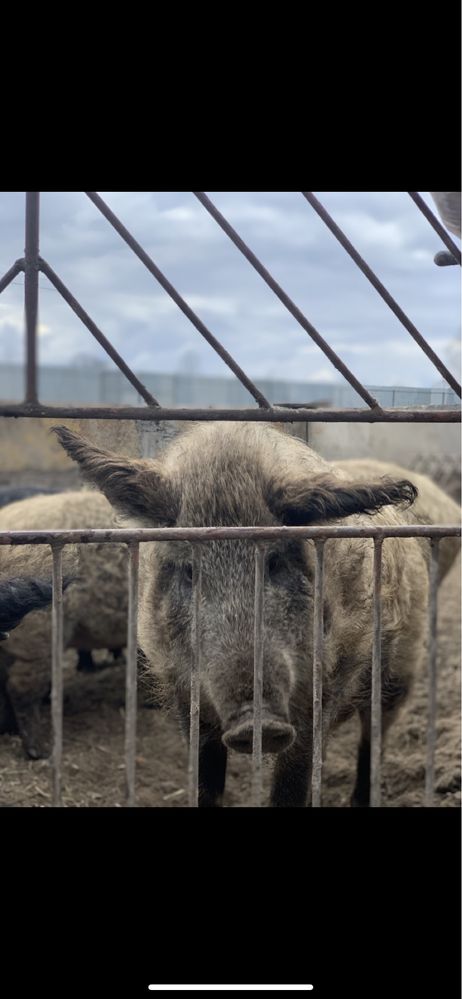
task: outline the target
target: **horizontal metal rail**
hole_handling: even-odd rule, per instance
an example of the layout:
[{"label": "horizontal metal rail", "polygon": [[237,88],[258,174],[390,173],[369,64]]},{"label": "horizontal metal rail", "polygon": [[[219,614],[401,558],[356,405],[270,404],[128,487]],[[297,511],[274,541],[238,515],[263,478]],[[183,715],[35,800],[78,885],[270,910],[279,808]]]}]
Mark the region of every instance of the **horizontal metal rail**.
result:
[{"label": "horizontal metal rail", "polygon": [[342,230],[311,191],[301,193],[350,256],[381,297],[400,321],[407,331],[413,338],[456,394],[461,398],[462,392],[461,385],[428,343],[380,280],[371,268],[361,256]]},{"label": "horizontal metal rail", "polygon": [[461,533],[461,525],[414,525],[353,527],[341,525],[342,526],[262,527],[211,527],[177,528],[104,529],[72,530],[0,531],[0,545],[50,544],[59,541],[63,544],[88,543],[121,543],[183,540],[193,542],[220,540],[246,540],[262,541],[276,539],[282,539],[359,538],[383,539],[397,537],[401,538],[424,537],[430,538],[459,537]]},{"label": "horizontal metal rail", "polygon": [[380,410],[364,409],[344,409],[276,408],[264,409],[197,408],[109,407],[99,406],[85,407],[55,406],[0,403],[0,417],[30,417],[50,419],[95,419],[151,421],[199,421],[204,422],[227,421],[269,422],[372,423],[461,423],[461,409],[384,409]]}]

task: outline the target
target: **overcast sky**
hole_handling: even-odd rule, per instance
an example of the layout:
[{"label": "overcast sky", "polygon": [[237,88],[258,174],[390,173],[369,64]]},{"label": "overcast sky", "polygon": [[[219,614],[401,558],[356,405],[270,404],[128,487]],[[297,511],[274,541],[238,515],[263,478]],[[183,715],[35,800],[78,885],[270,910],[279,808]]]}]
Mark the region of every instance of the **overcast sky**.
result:
[{"label": "overcast sky", "polygon": [[[251,377],[340,383],[343,379],[190,192],[130,193],[99,192],[197,314]],[[441,377],[300,193],[238,193],[206,192],[331,346],[366,385],[440,386]],[[185,372],[222,375],[232,374],[86,196],[82,193],[43,193],[41,201],[41,253],[136,372]],[[456,375],[460,365],[460,267],[437,268],[432,259],[444,246],[407,193],[314,192],[438,354]],[[42,364],[69,364],[87,356],[104,361],[106,355],[41,274],[39,357]],[[24,326],[21,274],[0,297],[0,361],[20,361],[23,356]],[[24,251],[24,193],[0,193],[0,277]],[[422,192],[426,201],[436,210],[429,194]]]}]

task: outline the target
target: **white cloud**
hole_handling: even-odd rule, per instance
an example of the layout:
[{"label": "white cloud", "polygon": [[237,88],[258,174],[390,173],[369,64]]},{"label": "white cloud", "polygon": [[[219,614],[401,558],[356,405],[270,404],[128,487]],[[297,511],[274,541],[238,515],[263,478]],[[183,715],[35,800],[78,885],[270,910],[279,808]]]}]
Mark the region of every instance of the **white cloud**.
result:
[{"label": "white cloud", "polygon": [[[150,254],[175,287],[250,376],[298,380],[337,381],[342,378],[190,192],[109,192],[101,195]],[[316,327],[364,383],[379,385],[395,380],[424,385],[434,384],[435,370],[306,201],[298,192],[217,192],[209,195]],[[42,253],[130,365],[141,371],[175,371],[185,351],[197,350],[200,373],[226,374],[226,367],[83,193],[52,193],[42,195]],[[460,269],[436,267],[432,260],[442,243],[405,192],[319,192],[320,199],[436,351],[445,356],[446,345],[460,337]],[[76,351],[103,352],[44,277],[40,277],[41,362],[69,362]],[[24,339],[22,274],[0,297],[0,355],[5,360],[22,356]],[[24,195],[0,194],[0,274],[24,251]]]}]

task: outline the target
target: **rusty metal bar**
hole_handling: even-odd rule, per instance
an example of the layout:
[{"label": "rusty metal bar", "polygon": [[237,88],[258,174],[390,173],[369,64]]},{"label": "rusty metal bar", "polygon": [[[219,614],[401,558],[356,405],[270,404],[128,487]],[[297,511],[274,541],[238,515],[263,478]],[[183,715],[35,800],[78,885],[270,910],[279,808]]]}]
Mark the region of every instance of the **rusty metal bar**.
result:
[{"label": "rusty metal bar", "polygon": [[434,771],[436,740],[437,681],[437,599],[438,577],[438,539],[432,538],[430,542],[431,549],[429,583],[429,639],[428,662],[428,712],[427,735],[426,770],[425,781],[425,807],[431,807],[434,803]]},{"label": "rusty metal bar", "polygon": [[461,252],[449,235],[446,230],[425,202],[417,192],[408,192],[414,202],[436,232],[453,255],[460,265],[462,261]]},{"label": "rusty metal bar", "polygon": [[85,192],[89,198],[129,246],[191,322],[227,365],[255,399],[260,406],[271,408],[271,405],[222,345],[208,329],[177,291],[138,242],[96,192]]},{"label": "rusty metal bar", "polygon": [[192,542],[219,540],[244,540],[263,541],[275,539],[314,539],[366,537],[381,540],[388,537],[410,538],[415,537],[461,537],[461,525],[411,525],[354,527],[354,526],[331,526],[276,527],[227,527],[171,528],[109,529],[70,530],[0,531],[0,545],[25,544],[51,544],[56,541],[62,544],[93,543],[172,541],[182,540]]},{"label": "rusty metal bar", "polygon": [[63,702],[63,608],[62,550],[62,545],[55,543],[51,544],[52,556],[52,670],[51,703],[52,735],[53,739],[52,756],[53,780],[53,806],[62,807],[61,785],[62,777]]},{"label": "rusty metal bar", "polygon": [[25,302],[26,344],[26,403],[33,404],[38,402],[37,387],[37,346],[36,341],[38,314],[38,305],[39,285],[38,280],[40,267],[39,262],[39,222],[40,192],[26,192],[25,231],[25,255],[24,262],[25,282],[24,286]]},{"label": "rusty metal bar", "polygon": [[189,807],[198,807],[199,801],[199,757],[200,735],[200,682],[201,660],[201,621],[200,614],[202,579],[201,548],[193,548],[192,557],[193,619],[193,626],[194,644],[191,662],[190,693],[190,735],[189,746],[188,779]]},{"label": "rusty metal bar", "polygon": [[312,807],[321,807],[322,761],[322,667],[323,641],[323,575],[324,541],[316,540],[315,545],[315,553],[316,557],[315,568],[314,597],[313,669],[313,750],[312,773]]},{"label": "rusty metal bar", "polygon": [[440,267],[453,266],[458,264],[458,261],[454,258],[452,254],[447,251],[440,251],[435,254],[433,259],[435,264]]},{"label": "rusty metal bar", "polygon": [[380,807],[381,801],[381,696],[381,593],[382,539],[376,539],[374,545],[373,578],[373,635],[372,668],[371,719],[371,764],[370,807]]},{"label": "rusty metal bar", "polygon": [[193,421],[210,422],[221,421],[286,423],[290,422],[355,423],[461,423],[461,409],[433,409],[429,407],[418,409],[385,409],[381,410],[361,409],[347,409],[277,408],[266,409],[198,408],[110,407],[98,406],[88,407],[48,406],[41,404],[30,406],[19,404],[0,404],[0,416],[16,418],[33,416],[51,419],[130,419],[144,421]]},{"label": "rusty metal bar", "polygon": [[131,541],[129,547],[128,580],[128,623],[127,646],[126,675],[125,728],[126,797],[126,807],[136,807],[135,775],[136,767],[136,731],[137,709],[137,627],[138,605],[139,553],[139,545],[137,541]]},{"label": "rusty metal bar", "polygon": [[340,372],[366,403],[370,407],[380,410],[379,403],[357,379],[282,288],[216,207],[204,192],[193,192],[204,207],[247,259],[296,320],[321,349],[335,367]]},{"label": "rusty metal bar", "polygon": [[302,194],[357,265],[362,272],[420,347],[450,386],[460,397],[462,393],[461,387],[457,380],[438,356],[389,292],[330,215],[312,192],[302,192]]},{"label": "rusty metal bar", "polygon": [[75,313],[89,330],[94,337],[136,390],[150,406],[158,407],[159,403],[132,371],[110,342],[100,330],[67,288],[51,267],[43,258],[39,258],[40,262],[40,268]]},{"label": "rusty metal bar", "polygon": [[252,805],[261,808],[262,800],[262,710],[263,688],[264,642],[264,584],[265,562],[265,548],[258,544],[255,549],[255,586],[254,609],[254,683],[253,716],[252,775]]},{"label": "rusty metal bar", "polygon": [[0,293],[9,285],[20,272],[24,271],[25,263],[24,258],[22,258],[17,260],[3,276],[0,280]]}]

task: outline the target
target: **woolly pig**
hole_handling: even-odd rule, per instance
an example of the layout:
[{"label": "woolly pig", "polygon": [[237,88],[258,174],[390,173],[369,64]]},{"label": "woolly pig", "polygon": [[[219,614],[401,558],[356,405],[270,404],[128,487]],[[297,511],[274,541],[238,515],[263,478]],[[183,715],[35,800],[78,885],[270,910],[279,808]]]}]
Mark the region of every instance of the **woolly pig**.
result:
[{"label": "woolly pig", "polygon": [[[461,507],[427,476],[404,468],[397,464],[369,459],[350,459],[336,462],[336,466],[356,481],[363,481],[386,476],[396,478],[410,477],[419,494],[412,507],[412,522],[422,524],[461,524]],[[439,555],[438,562],[438,582],[441,583],[452,565],[460,550],[461,545],[460,538],[448,537],[440,540],[438,546]],[[429,539],[417,539],[428,564],[430,553]]]},{"label": "woolly pig", "polygon": [[[52,582],[48,580],[18,577],[0,580],[0,641],[2,642],[9,638],[9,632],[16,628],[25,616],[31,612],[48,606],[52,599]],[[0,656],[0,732],[16,731],[17,727],[13,710],[7,690],[7,674],[5,668],[5,655]],[[70,580],[63,579],[63,588],[66,588]]]},{"label": "woolly pig", "polygon": [[[63,490],[29,486],[22,487],[10,486],[0,487],[0,508],[18,501],[37,495],[52,495],[60,492]],[[84,649],[78,651],[78,662],[77,669],[83,672],[94,672],[98,670],[98,666],[94,662],[91,651]],[[114,652],[115,658],[121,655],[122,650],[120,649]]]},{"label": "woolly pig", "polygon": [[56,494],[60,490],[29,486],[20,487],[18,486],[0,486],[0,508],[15,502],[37,495],[47,495]]},{"label": "woolly pig", "polygon": [[[127,587],[127,553],[124,545],[84,544],[63,547],[63,574],[75,580],[63,596],[64,615],[63,636],[64,648],[73,648],[85,651],[100,648],[115,650],[126,645]],[[26,752],[34,759],[47,754],[48,744],[43,705],[49,693],[51,653],[51,610],[47,609],[31,613],[12,634],[2,655],[7,661],[7,689]],[[12,504],[0,510],[0,531],[108,528],[115,527],[114,511],[102,494],[91,489],[35,497]],[[0,573],[2,577],[32,576],[51,579],[52,559],[49,545],[20,546],[0,546]]]},{"label": "woolly pig", "polygon": [[9,638],[9,632],[17,627],[25,615],[32,611],[46,607],[52,601],[52,585],[51,581],[18,577],[16,578],[0,580],[0,641]]},{"label": "woolly pig", "polygon": [[[411,508],[418,492],[406,476],[381,478],[375,471],[362,482],[353,473],[326,461],[302,442],[267,424],[213,422],[193,427],[173,441],[157,460],[134,460],[98,448],[66,428],[55,428],[61,444],[129,523],[140,526],[267,526],[324,524],[331,521],[354,526],[395,525],[419,522]],[[266,544],[264,659],[262,741],[263,752],[275,754],[270,805],[304,807],[309,799],[312,758],[312,667],[315,552],[313,542],[282,538]],[[215,540],[202,544],[200,768],[200,806],[217,806],[224,791],[227,749],[251,753],[253,740],[254,544],[240,540]],[[373,608],[372,595],[373,541],[366,538],[338,538],[325,543],[323,678],[323,745],[333,728],[359,710],[363,732],[358,758],[358,773],[352,804],[369,804],[369,748]],[[139,643],[154,675],[174,692],[185,732],[189,730],[189,682],[193,642],[191,544],[179,541],[140,544]],[[384,541],[382,584],[382,720],[385,733],[406,693],[424,652],[428,601],[427,560],[421,540],[396,538]]]}]

